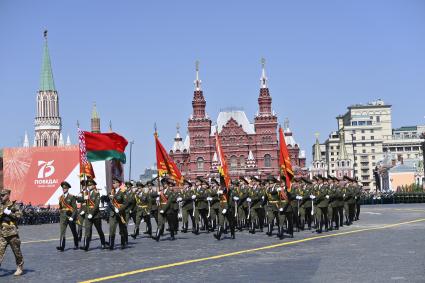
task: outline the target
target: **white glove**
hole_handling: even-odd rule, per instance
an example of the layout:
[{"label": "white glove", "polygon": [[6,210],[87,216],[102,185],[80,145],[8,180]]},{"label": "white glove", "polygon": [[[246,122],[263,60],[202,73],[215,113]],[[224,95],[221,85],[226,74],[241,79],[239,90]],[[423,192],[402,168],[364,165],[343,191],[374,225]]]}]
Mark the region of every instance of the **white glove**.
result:
[{"label": "white glove", "polygon": [[264,198],[266,197],[262,196],[262,200],[266,199]]},{"label": "white glove", "polygon": [[283,212],[283,208],[279,208],[279,211],[282,212]]},{"label": "white glove", "polygon": [[181,196],[180,198],[179,196],[177,199],[177,202],[181,202],[182,200]]},{"label": "white glove", "polygon": [[329,195],[324,196],[327,198],[325,199],[329,199]]},{"label": "white glove", "polygon": [[84,210],[80,212],[80,214],[81,216],[85,214],[85,211]]},{"label": "white glove", "polygon": [[310,195],[310,199],[314,199],[316,197],[314,195]]},{"label": "white glove", "polygon": [[373,199],[375,200],[376,198],[374,195]]},{"label": "white glove", "polygon": [[9,215],[10,215],[12,211],[10,210],[8,209],[10,208],[6,208],[4,211],[4,214]]},{"label": "white glove", "polygon": [[192,200],[195,200],[196,199],[196,195],[192,195]]},{"label": "white glove", "polygon": [[357,196],[355,196],[355,199],[357,199]]},{"label": "white glove", "polygon": [[72,217],[71,217],[69,217],[69,221],[71,221],[72,223],[73,219]]},{"label": "white glove", "polygon": [[93,215],[92,217],[92,214],[89,214],[88,217],[88,219],[92,219]]},{"label": "white glove", "polygon": [[223,190],[218,190],[217,194],[223,194]]},{"label": "white glove", "polygon": [[212,198],[211,197],[207,197],[207,201],[212,201]]},{"label": "white glove", "polygon": [[88,200],[89,198],[87,194],[85,197],[84,195],[84,200]]},{"label": "white glove", "polygon": [[156,201],[159,201],[160,199],[160,197],[156,197]]},{"label": "white glove", "polygon": [[251,202],[251,198],[247,198],[247,202]]},{"label": "white glove", "polygon": [[281,191],[281,188],[279,186],[276,190],[279,192]]},{"label": "white glove", "polygon": [[302,197],[300,196],[296,196],[297,201],[298,200],[302,200]]},{"label": "white glove", "polygon": [[235,196],[233,198],[234,201],[238,201],[239,199],[239,197]]},{"label": "white glove", "polygon": [[83,194],[81,193],[78,194],[79,197],[83,197]]},{"label": "white glove", "polygon": [[160,214],[164,214],[164,210],[160,210]]},{"label": "white glove", "polygon": [[344,192],[343,197],[345,197],[346,196]]},{"label": "white glove", "polygon": [[376,199],[380,200],[382,198],[380,196]]},{"label": "white glove", "polygon": [[119,213],[119,209],[117,208],[114,209],[115,213]]},{"label": "white glove", "polygon": [[223,215],[226,214],[227,210],[225,209],[223,209],[222,212]]}]

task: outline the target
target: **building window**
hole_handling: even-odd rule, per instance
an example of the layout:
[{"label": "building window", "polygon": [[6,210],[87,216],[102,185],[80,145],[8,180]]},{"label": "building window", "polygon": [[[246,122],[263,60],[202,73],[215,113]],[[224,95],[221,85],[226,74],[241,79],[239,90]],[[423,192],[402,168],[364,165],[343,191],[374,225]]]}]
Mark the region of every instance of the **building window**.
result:
[{"label": "building window", "polygon": [[367,125],[372,125],[372,121],[367,121]]},{"label": "building window", "polygon": [[376,121],[379,122],[380,122],[380,116],[376,116]]},{"label": "building window", "polygon": [[357,121],[352,121],[352,126],[357,126]]},{"label": "building window", "polygon": [[244,156],[240,156],[240,165],[241,167],[245,167],[245,157]]},{"label": "building window", "polygon": [[373,140],[374,140],[374,136],[371,136],[370,139]]},{"label": "building window", "polygon": [[362,136],[362,140],[365,140],[365,136]]},{"label": "building window", "polygon": [[48,144],[47,139],[44,139],[44,146],[47,146]]},{"label": "building window", "polygon": [[202,157],[198,157],[197,160],[197,170],[199,171],[203,171],[204,169],[204,159]]},{"label": "building window", "polygon": [[232,157],[231,155],[230,162],[230,168],[232,169],[236,169],[237,167],[237,157],[233,155]]},{"label": "building window", "polygon": [[334,161],[334,158],[331,158],[331,161]]},{"label": "building window", "polygon": [[370,133],[374,133],[374,130],[372,129],[371,128]]},{"label": "building window", "polygon": [[364,149],[363,148],[362,153],[366,153],[366,150]]},{"label": "building window", "polygon": [[264,157],[264,161],[265,167],[271,167],[271,156],[268,154],[267,153]]},{"label": "building window", "polygon": [[375,149],[371,149],[371,152],[374,153],[375,153]]},{"label": "building window", "polygon": [[361,130],[361,133],[365,133],[365,130]]},{"label": "building window", "polygon": [[57,146],[57,141],[58,140],[54,139],[54,146]]}]

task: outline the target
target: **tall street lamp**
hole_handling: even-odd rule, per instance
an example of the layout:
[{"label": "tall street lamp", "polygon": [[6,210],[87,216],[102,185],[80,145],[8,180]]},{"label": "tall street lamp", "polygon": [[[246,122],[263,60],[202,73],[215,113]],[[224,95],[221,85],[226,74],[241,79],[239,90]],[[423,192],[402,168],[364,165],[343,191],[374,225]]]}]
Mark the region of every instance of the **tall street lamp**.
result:
[{"label": "tall street lamp", "polygon": [[130,141],[130,148],[129,163],[129,180],[130,182],[132,178],[131,177],[132,161],[132,146],[134,143],[134,141]]},{"label": "tall street lamp", "polygon": [[353,157],[353,178],[356,179],[356,172],[355,174],[356,170],[356,159],[355,152],[354,139],[354,135],[355,134],[351,133],[352,140],[350,141],[352,141]]}]

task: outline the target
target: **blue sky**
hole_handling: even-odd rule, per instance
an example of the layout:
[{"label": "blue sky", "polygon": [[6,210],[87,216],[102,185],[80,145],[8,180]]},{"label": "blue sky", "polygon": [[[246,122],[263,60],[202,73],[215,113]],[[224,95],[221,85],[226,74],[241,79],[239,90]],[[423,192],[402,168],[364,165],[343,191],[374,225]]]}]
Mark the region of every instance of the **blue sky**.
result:
[{"label": "blue sky", "polygon": [[347,105],[366,102],[379,98],[393,105],[393,126],[425,124],[425,1],[377,1],[373,0],[355,1],[65,1],[0,1],[0,90],[2,111],[0,147],[20,146],[25,130],[33,137],[36,93],[39,87],[43,41],[42,32],[46,27],[49,31],[49,45],[56,88],[59,92],[64,134],[70,133],[72,141],[76,142],[76,120],[80,121],[81,127],[89,129],[92,104],[96,101],[104,131],[111,119],[115,130],[134,142],[133,151],[133,178],[154,162],[153,124],[157,123],[161,141],[169,149],[175,135],[175,123],[180,123],[184,134],[191,110],[195,60],[200,60],[200,74],[207,103],[207,113],[215,120],[220,109],[231,106],[243,107],[251,121],[256,113],[260,73],[260,58],[265,57],[274,110],[278,113],[281,124],[287,116],[297,141],[307,152],[310,161],[315,132],[320,132],[322,141],[336,126],[336,116],[345,112]]}]

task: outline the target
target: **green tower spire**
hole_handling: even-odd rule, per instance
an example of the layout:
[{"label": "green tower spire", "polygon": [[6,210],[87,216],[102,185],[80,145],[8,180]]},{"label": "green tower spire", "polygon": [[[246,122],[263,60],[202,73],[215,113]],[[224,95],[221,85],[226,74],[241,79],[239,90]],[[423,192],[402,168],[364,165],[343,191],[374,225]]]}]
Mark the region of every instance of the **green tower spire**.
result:
[{"label": "green tower spire", "polygon": [[56,91],[54,83],[52,70],[47,41],[47,30],[44,31],[44,36],[45,40],[43,54],[42,68],[40,86],[40,91]]}]

